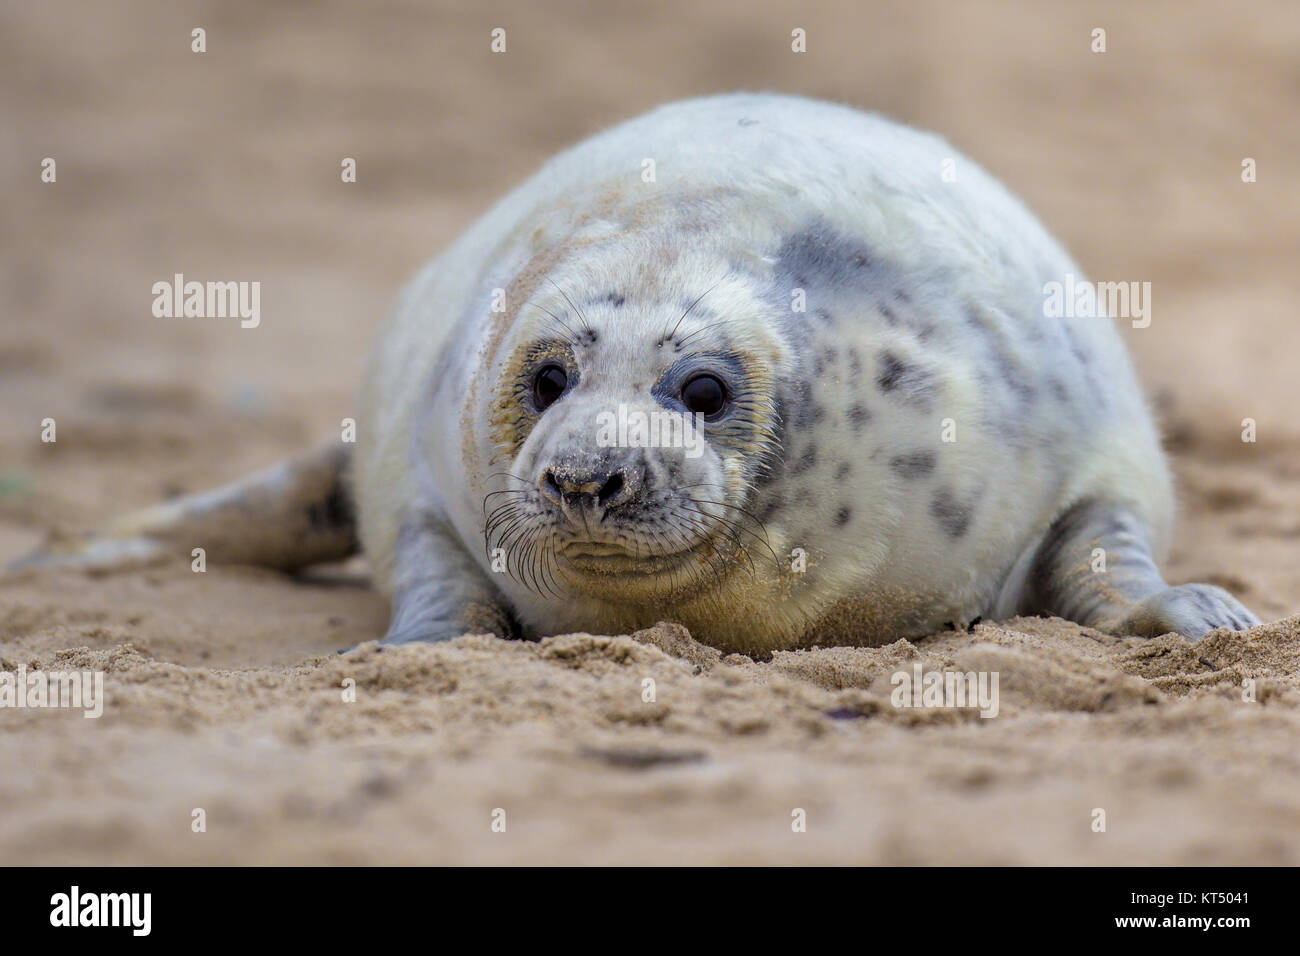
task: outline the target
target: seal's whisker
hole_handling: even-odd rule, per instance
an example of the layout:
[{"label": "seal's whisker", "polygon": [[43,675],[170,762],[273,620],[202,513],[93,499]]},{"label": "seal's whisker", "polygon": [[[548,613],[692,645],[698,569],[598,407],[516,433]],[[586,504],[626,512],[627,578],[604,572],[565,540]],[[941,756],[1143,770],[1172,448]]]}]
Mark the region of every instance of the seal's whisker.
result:
[{"label": "seal's whisker", "polygon": [[[706,499],[693,499],[701,502],[706,501],[739,511],[749,517],[761,527],[765,524],[760,519],[750,511],[737,505],[723,501],[709,501]],[[700,487],[714,487],[725,495],[725,490],[718,482],[702,482],[697,484],[682,486],[676,489],[680,491]],[[687,496],[693,498],[695,496]]]},{"label": "seal's whisker", "polygon": [[492,531],[497,537],[497,546],[509,557],[514,536],[517,530],[528,527],[529,515],[521,510],[510,506],[510,510],[499,519],[498,523],[493,526]]},{"label": "seal's whisker", "polygon": [[[716,583],[720,586],[724,581],[724,571],[727,561],[727,557],[715,549],[712,556],[701,554],[700,559],[707,571],[711,573]],[[692,570],[692,585],[697,584],[702,576],[703,572],[696,572]],[[693,522],[689,517],[681,516],[689,525]],[[696,517],[695,521],[703,521]]]},{"label": "seal's whisker", "polygon": [[540,563],[543,581],[549,581],[547,586],[550,594],[558,599],[562,596],[560,585],[555,576],[554,560],[555,556],[555,538],[554,534],[548,534],[543,548],[540,553]]},{"label": "seal's whisker", "polygon": [[549,330],[559,338],[563,339],[566,343],[572,347],[577,345],[579,340],[579,336],[577,332],[557,315],[549,309],[535,302],[528,302],[529,306],[538,309],[546,314],[563,328],[566,334],[561,334],[553,327]]},{"label": "seal's whisker", "polygon": [[[674,517],[687,523],[693,530],[707,532],[709,528],[705,518],[715,518],[715,516],[689,508],[685,510],[704,517],[693,517],[682,512],[684,507],[679,504],[674,506],[672,513]],[[757,572],[747,551],[741,544],[735,531],[724,527],[718,531],[732,543],[734,554],[740,557],[748,563],[753,574]],[[718,581],[722,583],[721,569],[726,565],[726,556],[715,553],[719,562],[715,565],[712,559],[703,558],[713,572]]]},{"label": "seal's whisker", "polygon": [[[692,495],[684,495],[687,499],[699,504],[710,504],[737,512],[752,522],[758,529],[757,536],[779,564],[780,560],[771,545],[767,533],[765,523],[749,510],[729,502],[698,498]],[[703,482],[690,485],[680,486],[675,490],[682,492],[693,488],[706,487],[713,487],[722,492],[722,486],[716,482]]]},{"label": "seal's whisker", "polygon": [[526,587],[540,594],[540,590],[536,583],[534,566],[532,562],[533,553],[539,529],[532,527],[527,530],[524,535],[524,542],[519,550],[519,559],[521,574],[526,582]]},{"label": "seal's whisker", "polygon": [[485,524],[485,537],[489,539],[494,532],[502,525],[508,523],[512,520],[523,520],[527,514],[519,507],[517,502],[507,502],[493,509]]},{"label": "seal's whisker", "polygon": [[[750,535],[770,553],[774,561],[780,564],[780,560],[765,535],[761,535],[739,523],[722,517],[710,514],[707,510],[689,509],[695,511],[727,526],[737,533],[743,532]],[[699,500],[687,496],[686,500],[696,504],[703,504]],[[721,502],[708,502],[720,506]]]},{"label": "seal's whisker", "polygon": [[537,528],[531,536],[529,543],[527,560],[529,568],[529,576],[539,594],[551,591],[544,577],[544,565],[542,559],[544,546],[544,542],[540,540],[541,536],[541,529]]},{"label": "seal's whisker", "polygon": [[534,590],[527,581],[523,550],[530,536],[530,529],[526,525],[511,531],[511,542],[506,548],[506,572],[523,587],[529,590]]},{"label": "seal's whisker", "polygon": [[565,300],[573,311],[587,332],[591,332],[592,329],[585,315],[576,305],[566,292],[552,279],[549,276],[548,279]]},{"label": "seal's whisker", "polygon": [[498,546],[506,553],[507,559],[512,556],[511,552],[516,545],[520,535],[526,533],[529,529],[530,516],[526,514],[517,514],[512,516],[506,521],[498,539]]},{"label": "seal's whisker", "polygon": [[681,324],[695,307],[709,294],[720,285],[727,276],[723,276],[703,293],[694,300],[681,315],[670,332],[665,325],[665,333],[660,337],[666,340],[674,337]]},{"label": "seal's whisker", "polygon": [[693,338],[704,333],[727,324],[728,319],[722,319],[716,322],[707,324],[676,341],[679,346],[683,346]]},{"label": "seal's whisker", "polygon": [[[490,492],[484,496],[482,509],[485,521],[487,518],[488,499],[501,495],[526,495],[529,493],[527,489],[508,489]],[[496,509],[494,507],[494,514]]]}]

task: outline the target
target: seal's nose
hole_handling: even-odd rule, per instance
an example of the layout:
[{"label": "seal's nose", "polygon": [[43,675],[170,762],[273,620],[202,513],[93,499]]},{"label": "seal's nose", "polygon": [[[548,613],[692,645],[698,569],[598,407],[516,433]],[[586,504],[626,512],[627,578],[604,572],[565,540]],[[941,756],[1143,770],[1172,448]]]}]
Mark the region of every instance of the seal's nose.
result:
[{"label": "seal's nose", "polygon": [[587,515],[599,517],[625,503],[633,498],[640,482],[632,469],[624,463],[612,466],[590,467],[552,465],[544,469],[539,480],[539,488],[543,497],[558,505],[570,516]]}]

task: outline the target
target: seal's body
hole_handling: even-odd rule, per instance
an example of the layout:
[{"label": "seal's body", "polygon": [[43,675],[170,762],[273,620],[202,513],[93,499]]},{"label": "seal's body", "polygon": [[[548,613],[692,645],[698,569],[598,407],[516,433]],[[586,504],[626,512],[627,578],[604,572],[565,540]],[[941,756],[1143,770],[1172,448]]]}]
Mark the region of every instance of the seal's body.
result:
[{"label": "seal's body", "polygon": [[[1046,316],[1044,287],[1082,274],[1018,200],[939,139],[848,108],[785,96],[735,95],[673,104],[601,134],[560,155],[493,209],[410,285],[372,356],[362,397],[351,482],[361,538],[377,582],[395,601],[389,641],[434,640],[470,631],[621,632],[670,618],[716,647],[753,653],[810,643],[879,643],[985,618],[1048,612],[1121,633],[1203,632],[1258,623],[1230,594],[1206,585],[1166,586],[1155,569],[1170,536],[1173,492],[1156,430],[1111,319]],[[678,424],[675,442],[650,441],[637,423],[659,417]]]}]

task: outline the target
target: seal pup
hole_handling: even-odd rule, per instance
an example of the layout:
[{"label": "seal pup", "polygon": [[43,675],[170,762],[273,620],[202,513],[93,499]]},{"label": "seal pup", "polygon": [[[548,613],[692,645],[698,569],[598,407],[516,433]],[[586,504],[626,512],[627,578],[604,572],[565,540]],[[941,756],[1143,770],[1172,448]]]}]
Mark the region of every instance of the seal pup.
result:
[{"label": "seal pup", "polygon": [[[1118,634],[1203,633],[1259,623],[1230,593],[1206,584],[1167,585],[1157,570],[1172,531],[1173,491],[1156,429],[1112,320],[1046,315],[1045,286],[1082,272],[1017,199],[941,139],[850,108],[789,96],[739,94],[675,103],[606,131],[559,155],[498,204],[409,285],[371,355],[359,406],[355,454],[338,445],[231,488],[178,500],[34,562],[114,563],[209,546],[209,557],[290,568],[351,553],[359,541],[394,611],[386,642],[435,641],[463,634],[621,633],[669,618],[705,643],[748,654],[811,644],[892,642],[979,619],[1048,613]],[[675,439],[648,441],[654,415]]]}]

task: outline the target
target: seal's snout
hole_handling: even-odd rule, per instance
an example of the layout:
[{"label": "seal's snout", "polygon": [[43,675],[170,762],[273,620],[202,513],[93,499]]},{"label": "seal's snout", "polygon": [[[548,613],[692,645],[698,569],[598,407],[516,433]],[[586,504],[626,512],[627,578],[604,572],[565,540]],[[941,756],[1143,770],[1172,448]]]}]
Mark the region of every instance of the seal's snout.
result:
[{"label": "seal's snout", "polygon": [[579,524],[591,519],[600,520],[608,513],[635,499],[643,483],[643,469],[638,469],[629,462],[605,459],[552,465],[543,469],[539,478],[539,489],[543,498],[559,508],[565,515]]}]

